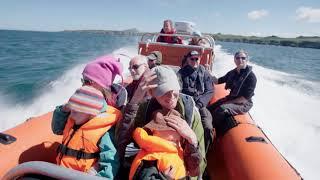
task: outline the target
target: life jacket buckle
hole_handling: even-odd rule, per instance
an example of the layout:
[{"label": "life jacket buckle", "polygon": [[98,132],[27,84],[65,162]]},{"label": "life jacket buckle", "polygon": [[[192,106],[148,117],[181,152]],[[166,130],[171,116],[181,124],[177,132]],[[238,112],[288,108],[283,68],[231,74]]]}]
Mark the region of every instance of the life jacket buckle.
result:
[{"label": "life jacket buckle", "polygon": [[79,160],[84,157],[84,150],[83,152],[84,149],[83,148],[77,151],[77,155],[76,156],[77,160]]},{"label": "life jacket buckle", "polygon": [[60,153],[64,155],[67,153],[67,147],[65,145],[61,144],[60,144],[57,149],[57,153]]}]

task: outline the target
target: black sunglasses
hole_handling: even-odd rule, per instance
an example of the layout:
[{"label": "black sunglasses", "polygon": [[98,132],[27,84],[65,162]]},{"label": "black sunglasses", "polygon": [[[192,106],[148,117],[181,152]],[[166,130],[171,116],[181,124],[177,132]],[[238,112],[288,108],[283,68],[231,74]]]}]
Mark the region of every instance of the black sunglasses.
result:
[{"label": "black sunglasses", "polygon": [[239,57],[239,56],[235,58],[238,60],[242,59],[240,60],[246,60],[246,57]]},{"label": "black sunglasses", "polygon": [[198,61],[200,59],[198,58],[190,58],[191,61]]},{"label": "black sunglasses", "polygon": [[136,70],[142,65],[144,64],[135,64],[128,68],[129,70],[133,69]]}]

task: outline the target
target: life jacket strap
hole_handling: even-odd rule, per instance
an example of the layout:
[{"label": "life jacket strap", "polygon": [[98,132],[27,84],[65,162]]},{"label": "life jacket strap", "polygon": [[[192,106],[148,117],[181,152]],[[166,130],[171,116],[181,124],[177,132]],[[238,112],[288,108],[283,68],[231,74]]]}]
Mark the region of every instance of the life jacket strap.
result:
[{"label": "life jacket strap", "polygon": [[100,152],[92,153],[87,153],[82,150],[84,149],[77,150],[69,148],[66,146],[62,144],[60,144],[57,149],[57,152],[62,154],[68,156],[76,157],[77,160],[84,159],[89,159],[98,158]]}]

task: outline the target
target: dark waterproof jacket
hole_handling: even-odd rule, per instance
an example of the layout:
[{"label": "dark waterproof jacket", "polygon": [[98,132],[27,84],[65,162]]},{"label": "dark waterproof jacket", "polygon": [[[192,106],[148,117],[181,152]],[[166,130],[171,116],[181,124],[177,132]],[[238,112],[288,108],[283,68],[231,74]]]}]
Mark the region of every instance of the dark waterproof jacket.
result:
[{"label": "dark waterproof jacket", "polygon": [[115,94],[117,94],[117,96],[114,103],[116,104],[110,104],[109,102],[109,105],[111,105],[115,107],[120,110],[124,107],[123,106],[127,103],[128,94],[126,90],[122,85],[118,84],[112,84],[111,89],[111,91]]},{"label": "dark waterproof jacket", "polygon": [[230,94],[225,98],[229,99],[233,99],[242,96],[251,102],[251,98],[254,94],[254,92],[256,85],[257,80],[255,75],[252,71],[252,67],[248,65],[245,69],[241,69],[239,74],[236,69],[234,69],[230,71],[224,76],[219,78],[218,80],[218,84],[225,83],[226,83],[225,88],[226,89],[231,89]]},{"label": "dark waterproof jacket", "polygon": [[130,102],[131,98],[133,97],[134,93],[138,87],[139,84],[142,78],[138,79],[140,80],[133,80],[132,83],[130,83],[127,87],[126,85],[126,90],[128,95],[127,99],[128,97],[128,101],[126,102]]},{"label": "dark waterproof jacket", "polygon": [[[170,43],[174,44],[174,43],[178,44],[182,44],[182,40],[181,37],[175,36],[166,36],[162,35],[157,38],[157,42],[161,42]],[[167,34],[173,34],[176,32],[174,31],[170,33],[165,33],[163,29],[161,29],[160,33]]]},{"label": "dark waterproof jacket", "polygon": [[[204,143],[204,132],[199,113],[195,108],[195,104],[191,97],[187,95],[181,94],[180,95],[176,109],[179,113],[183,115],[193,131],[194,131],[198,139],[199,144],[198,148],[194,148],[193,146],[186,142],[184,148],[184,158],[186,166],[187,171],[191,172],[191,174],[199,174],[195,172],[203,173],[206,166],[205,152]],[[128,103],[125,109],[124,115],[122,120],[118,124],[116,132],[117,140],[117,149],[120,156],[123,160],[124,156],[126,147],[129,143],[133,141],[132,134],[135,128],[140,127],[144,127],[151,119],[151,114],[156,110],[161,108],[161,106],[154,98],[145,102],[140,105],[132,104]]]},{"label": "dark waterproof jacket", "polygon": [[212,77],[206,69],[201,65],[197,68],[195,69],[188,65],[186,65],[178,71],[178,73],[180,80],[182,84],[182,88],[181,92],[185,94],[189,95],[193,97],[197,107],[200,109],[207,106],[210,101],[212,97],[214,92],[213,83],[213,79]]}]

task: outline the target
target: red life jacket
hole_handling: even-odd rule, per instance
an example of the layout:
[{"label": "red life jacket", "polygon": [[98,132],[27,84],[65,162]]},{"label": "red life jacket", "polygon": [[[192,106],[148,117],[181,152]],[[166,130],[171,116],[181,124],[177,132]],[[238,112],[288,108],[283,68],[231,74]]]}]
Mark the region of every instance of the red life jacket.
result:
[{"label": "red life jacket", "polygon": [[[170,43],[182,44],[182,40],[181,37],[175,36],[166,36],[162,35],[157,38],[157,42],[161,42]],[[176,33],[174,29],[174,31],[165,33],[163,29],[159,32],[163,34],[174,34]]]}]

